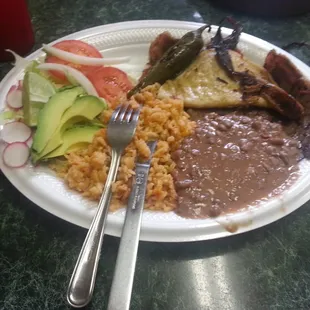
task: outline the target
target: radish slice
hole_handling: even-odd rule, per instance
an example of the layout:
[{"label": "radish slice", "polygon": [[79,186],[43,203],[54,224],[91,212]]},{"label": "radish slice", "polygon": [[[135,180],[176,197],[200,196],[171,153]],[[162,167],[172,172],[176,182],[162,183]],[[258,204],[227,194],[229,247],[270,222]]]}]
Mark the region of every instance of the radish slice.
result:
[{"label": "radish slice", "polygon": [[30,154],[30,150],[26,143],[22,142],[14,142],[16,143],[9,144],[6,146],[3,152],[2,158],[5,165],[11,168],[19,168],[25,165],[26,164]]},{"label": "radish slice", "polygon": [[44,44],[43,45],[43,50],[47,53],[51,55],[55,56],[60,59],[73,63],[83,65],[97,66],[100,65],[110,65],[124,63],[129,62],[130,58],[131,57],[120,57],[102,58],[98,58],[83,56],[72,53]]},{"label": "radish slice", "polygon": [[[84,74],[77,70],[69,66],[60,64],[50,63],[45,63],[37,66],[37,69],[42,70],[53,70],[60,71],[66,74],[66,76],[71,83],[73,84],[76,82],[83,87],[86,92],[90,95],[97,96],[98,98],[98,94],[92,83],[90,81]],[[71,80],[73,79],[74,81]]]},{"label": "radish slice", "polygon": [[23,80],[20,80],[19,79],[17,88],[20,90],[22,90],[23,86]]},{"label": "radish slice", "polygon": [[25,142],[30,138],[32,133],[30,128],[22,122],[14,121],[13,122],[7,123],[3,126],[1,133],[2,140],[7,143],[21,142]]},{"label": "radish slice", "polygon": [[21,108],[22,108],[22,93],[21,89],[17,88],[19,87],[15,85],[11,87],[7,95],[6,101],[8,106],[13,109],[17,110]]},{"label": "radish slice", "polygon": [[26,142],[25,142],[29,148],[31,148],[33,141],[33,139],[32,134],[29,138],[29,140],[28,138]]}]

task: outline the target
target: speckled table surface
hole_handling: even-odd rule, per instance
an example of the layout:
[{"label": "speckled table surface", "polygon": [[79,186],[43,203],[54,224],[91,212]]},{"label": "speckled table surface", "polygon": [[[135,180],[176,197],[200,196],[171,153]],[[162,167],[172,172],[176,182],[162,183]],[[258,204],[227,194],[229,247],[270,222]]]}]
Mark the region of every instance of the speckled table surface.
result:
[{"label": "speckled table surface", "polygon": [[[154,310],[158,309],[173,310],[193,310],[204,309],[217,310],[310,309],[310,202],[292,214],[266,227],[241,235],[219,240],[181,244],[140,243],[132,300],[131,309]],[[64,297],[72,269],[86,234],[85,230],[63,221],[42,210],[24,197],[0,173],[0,309],[10,310],[69,309]],[[168,0],[159,2],[155,0],[107,0],[103,1],[97,0],[29,0],[28,3],[35,31],[36,41],[34,49],[45,43],[73,32],[97,25],[129,20],[148,19],[173,19],[216,23],[227,14],[234,16],[243,23],[246,32],[281,46],[294,41],[310,41],[310,14],[282,19],[264,19],[241,15],[213,7],[209,2],[201,0]],[[99,269],[94,297],[89,309],[105,309],[110,288],[119,243],[119,239],[107,236],[104,242],[104,249]],[[0,64],[0,79],[10,70],[10,64]],[[297,56],[310,64],[310,55],[300,51]]]}]

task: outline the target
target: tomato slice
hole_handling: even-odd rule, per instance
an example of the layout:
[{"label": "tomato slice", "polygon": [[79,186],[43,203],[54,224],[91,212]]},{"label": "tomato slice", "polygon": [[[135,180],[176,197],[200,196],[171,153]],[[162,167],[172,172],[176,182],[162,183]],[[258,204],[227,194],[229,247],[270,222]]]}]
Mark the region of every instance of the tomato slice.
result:
[{"label": "tomato slice", "polygon": [[[71,53],[83,56],[98,58],[102,58],[101,53],[94,47],[82,41],[78,40],[65,40],[57,43],[52,46]],[[85,74],[87,74],[93,70],[99,68],[96,66],[81,65],[68,62],[51,55],[46,57],[45,62],[50,63],[54,63],[67,65],[76,69],[80,71]],[[59,82],[63,82],[63,83],[67,82],[66,76],[62,72],[50,70],[50,74]]]},{"label": "tomato slice", "polygon": [[126,73],[119,69],[112,67],[101,67],[97,69],[90,72],[87,77],[92,82],[100,97],[101,97],[107,100],[111,103],[115,103],[118,99],[128,92],[133,86],[128,77]]}]

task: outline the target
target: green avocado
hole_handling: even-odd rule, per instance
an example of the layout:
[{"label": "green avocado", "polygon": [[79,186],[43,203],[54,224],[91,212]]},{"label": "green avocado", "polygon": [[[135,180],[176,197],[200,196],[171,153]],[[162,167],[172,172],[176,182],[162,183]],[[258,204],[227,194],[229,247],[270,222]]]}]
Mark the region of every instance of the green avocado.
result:
[{"label": "green avocado", "polygon": [[39,113],[37,125],[37,129],[33,141],[32,148],[35,152],[40,153],[46,146],[48,142],[55,132],[59,124],[64,113],[68,108],[72,106],[76,98],[80,95],[84,93],[83,88],[79,87],[75,87],[70,89],[59,92],[53,95],[45,105]]},{"label": "green avocado", "polygon": [[48,154],[60,146],[63,142],[63,138],[62,136],[64,132],[75,124],[80,122],[92,120],[106,108],[105,102],[97,97],[89,95],[85,95],[87,96],[78,97],[73,104],[73,105],[66,110],[61,118],[60,122],[54,133],[43,150],[39,153],[34,156],[35,160],[36,161]]},{"label": "green avocado", "polygon": [[97,131],[100,130],[100,127],[92,126],[85,126],[83,127],[74,127],[67,130],[63,133],[62,137],[63,143],[57,148],[45,156],[43,159],[47,159],[56,157],[61,156],[69,152],[75,151],[82,148],[87,147],[88,144],[92,142],[94,136]]}]

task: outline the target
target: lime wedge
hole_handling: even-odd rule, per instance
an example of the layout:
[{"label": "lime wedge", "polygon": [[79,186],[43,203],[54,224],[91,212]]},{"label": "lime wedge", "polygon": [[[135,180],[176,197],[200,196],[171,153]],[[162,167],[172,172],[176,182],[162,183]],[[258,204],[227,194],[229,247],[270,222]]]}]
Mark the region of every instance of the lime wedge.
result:
[{"label": "lime wedge", "polygon": [[39,74],[34,72],[29,72],[25,75],[27,75],[27,81],[24,80],[23,86],[26,82],[26,87],[28,87],[30,98],[31,101],[46,102],[47,102],[50,97],[54,94],[56,93],[55,88],[51,82],[47,79],[43,77]]},{"label": "lime wedge", "polygon": [[23,82],[23,94],[22,98],[23,100],[23,104],[24,120],[27,125],[32,126],[36,126],[37,122],[37,119],[39,112],[52,95],[56,93],[55,87],[50,81],[43,77],[39,74],[34,72],[26,72]]}]

